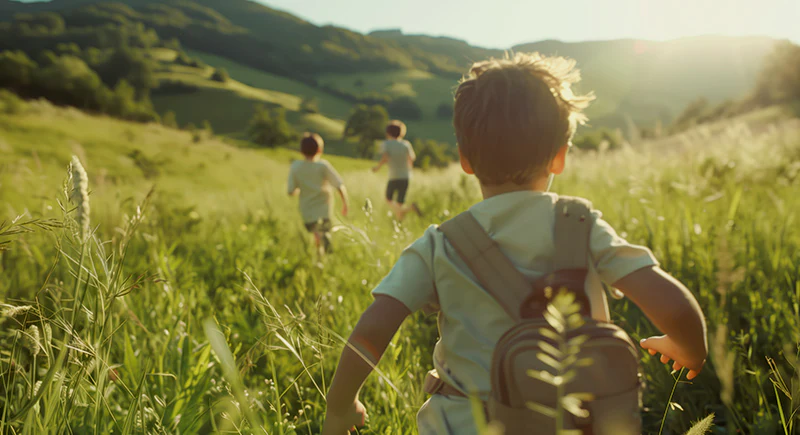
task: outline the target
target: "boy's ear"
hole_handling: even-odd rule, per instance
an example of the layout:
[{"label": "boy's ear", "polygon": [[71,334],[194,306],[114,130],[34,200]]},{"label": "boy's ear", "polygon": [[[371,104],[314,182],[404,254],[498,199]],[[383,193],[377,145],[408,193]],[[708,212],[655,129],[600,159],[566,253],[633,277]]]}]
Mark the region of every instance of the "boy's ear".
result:
[{"label": "boy's ear", "polygon": [[548,172],[556,175],[560,175],[563,171],[565,167],[566,163],[566,157],[569,147],[569,143],[560,148],[556,155],[550,163],[548,167]]},{"label": "boy's ear", "polygon": [[460,162],[462,169],[466,174],[470,175],[474,175],[474,171],[471,165],[467,159],[466,159],[462,153],[460,147],[458,150],[459,154]]}]

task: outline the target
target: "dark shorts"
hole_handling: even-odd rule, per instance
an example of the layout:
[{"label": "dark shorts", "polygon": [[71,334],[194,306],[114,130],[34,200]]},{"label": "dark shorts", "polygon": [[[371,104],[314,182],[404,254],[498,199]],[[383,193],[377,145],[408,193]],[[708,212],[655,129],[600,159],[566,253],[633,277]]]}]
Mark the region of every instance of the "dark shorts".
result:
[{"label": "dark shorts", "polygon": [[322,219],[314,222],[305,223],[305,227],[308,231],[313,233],[316,232],[321,232],[326,233],[331,231],[331,223],[329,219]]},{"label": "dark shorts", "polygon": [[396,200],[398,204],[403,204],[405,201],[405,199],[409,185],[409,179],[397,179],[393,180],[389,180],[386,191],[386,199],[390,201],[394,200],[395,194],[396,192],[397,196]]}]

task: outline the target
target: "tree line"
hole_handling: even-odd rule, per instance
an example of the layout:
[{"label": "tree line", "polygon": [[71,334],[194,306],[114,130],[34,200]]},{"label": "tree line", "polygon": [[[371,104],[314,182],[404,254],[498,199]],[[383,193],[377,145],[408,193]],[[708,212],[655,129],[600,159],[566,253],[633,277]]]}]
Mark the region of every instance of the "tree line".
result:
[{"label": "tree line", "polygon": [[788,41],[779,41],[764,61],[756,83],[749,94],[737,100],[730,100],[717,104],[712,103],[702,96],[690,102],[687,106],[675,119],[669,129],[672,134],[683,131],[693,126],[725,119],[746,113],[756,109],[773,105],[789,105],[795,109],[795,115],[800,116],[800,46]]}]

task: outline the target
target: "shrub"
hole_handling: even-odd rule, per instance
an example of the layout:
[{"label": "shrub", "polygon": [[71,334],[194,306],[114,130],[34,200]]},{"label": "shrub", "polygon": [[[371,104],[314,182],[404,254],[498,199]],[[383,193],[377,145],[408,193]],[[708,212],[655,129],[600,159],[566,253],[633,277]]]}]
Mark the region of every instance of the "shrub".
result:
[{"label": "shrub", "polygon": [[454,111],[452,102],[448,103],[441,103],[437,108],[436,114],[437,118],[445,120],[448,119],[452,119]]},{"label": "shrub", "polygon": [[388,111],[394,119],[395,118],[410,120],[418,120],[422,119],[422,110],[416,101],[409,97],[401,97],[392,101],[388,106]]},{"label": "shrub", "polygon": [[434,167],[439,168],[445,168],[457,160],[457,153],[446,143],[442,143],[432,140],[415,140],[413,145],[417,156],[414,166],[424,170]]},{"label": "shrub", "polygon": [[389,119],[387,111],[384,107],[378,105],[368,106],[360,103],[352,112],[345,127],[344,138],[355,137],[359,140],[357,148],[358,155],[364,158],[372,158],[374,155],[374,142],[385,137],[385,129]]},{"label": "shrub", "polygon": [[300,104],[300,111],[304,113],[319,113],[320,111],[319,107],[319,103],[317,99],[313,97],[304,97]]},{"label": "shrub", "polygon": [[173,128],[178,128],[178,125],[175,112],[171,110],[166,112],[163,116],[161,120],[162,125],[166,127]]},{"label": "shrub", "polygon": [[25,103],[17,95],[12,92],[5,89],[0,89],[0,113],[11,115],[21,113],[25,108]]},{"label": "shrub", "polygon": [[594,151],[615,149],[620,147],[622,143],[622,139],[620,134],[607,128],[602,128],[585,133],[573,139],[572,143],[577,148],[583,150],[594,150]]},{"label": "shrub", "polygon": [[281,107],[269,109],[262,105],[255,106],[254,114],[250,122],[248,132],[252,141],[258,145],[269,147],[274,147],[287,144],[298,137],[297,133],[286,120],[286,113],[285,109]]},{"label": "shrub", "polygon": [[216,68],[211,76],[211,80],[219,82],[224,83],[228,82],[230,79],[230,77],[227,71],[223,68]]}]

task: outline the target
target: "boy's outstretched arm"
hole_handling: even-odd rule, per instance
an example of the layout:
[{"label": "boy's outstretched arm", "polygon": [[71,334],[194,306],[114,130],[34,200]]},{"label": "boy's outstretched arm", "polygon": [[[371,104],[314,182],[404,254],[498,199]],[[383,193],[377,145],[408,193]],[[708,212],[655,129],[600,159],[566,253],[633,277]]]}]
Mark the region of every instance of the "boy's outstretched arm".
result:
[{"label": "boy's outstretched arm", "polygon": [[366,410],[358,399],[358,393],[365,380],[379,360],[401,324],[411,313],[403,303],[389,296],[376,294],[374,301],[361,317],[349,339],[344,349],[327,396],[327,409],[322,435],[344,435],[357,426],[363,425],[366,419]]},{"label": "boy's outstretched arm", "polygon": [[347,216],[348,214],[348,207],[349,199],[346,188],[344,185],[342,185],[337,189],[341,198],[342,202],[342,216]]},{"label": "boy's outstretched arm", "polygon": [[678,370],[684,367],[690,369],[687,379],[693,379],[702,370],[707,354],[706,323],[701,309],[695,298],[684,285],[658,267],[654,266],[637,270],[613,284],[635,303],[665,336],[643,339],[640,345],[654,355],[661,352],[661,362],[668,363],[670,359],[675,361],[673,368]]},{"label": "boy's outstretched arm", "polygon": [[380,170],[382,166],[388,163],[389,157],[388,153],[384,152],[382,155],[381,159],[378,164],[374,167],[372,169],[373,172],[376,172]]}]

